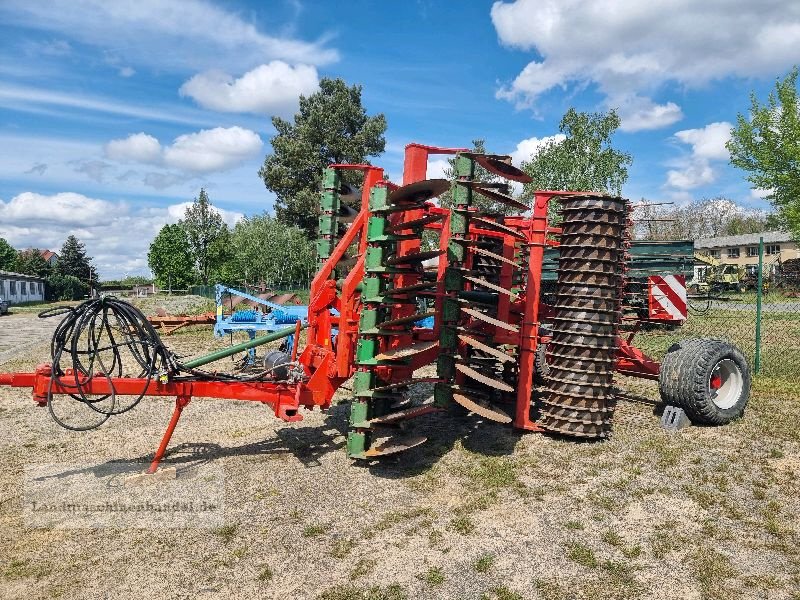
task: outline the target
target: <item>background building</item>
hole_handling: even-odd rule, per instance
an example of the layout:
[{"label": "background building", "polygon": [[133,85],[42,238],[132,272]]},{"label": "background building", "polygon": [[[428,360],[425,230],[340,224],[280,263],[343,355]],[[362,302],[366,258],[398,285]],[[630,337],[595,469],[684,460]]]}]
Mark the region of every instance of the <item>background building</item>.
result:
[{"label": "background building", "polygon": [[44,301],[45,289],[44,279],[34,276],[3,271],[0,271],[0,296],[5,300],[11,304],[17,304],[25,302],[40,301]]},{"label": "background building", "polygon": [[[759,260],[759,238],[764,237],[764,271],[766,275],[772,274],[780,263],[792,259],[800,258],[800,250],[796,241],[792,240],[790,232],[774,231],[752,234],[698,239],[694,241],[695,250],[699,253],[707,254],[727,264],[733,264],[745,267],[748,273],[756,273]],[[697,265],[696,270],[704,267]]]}]

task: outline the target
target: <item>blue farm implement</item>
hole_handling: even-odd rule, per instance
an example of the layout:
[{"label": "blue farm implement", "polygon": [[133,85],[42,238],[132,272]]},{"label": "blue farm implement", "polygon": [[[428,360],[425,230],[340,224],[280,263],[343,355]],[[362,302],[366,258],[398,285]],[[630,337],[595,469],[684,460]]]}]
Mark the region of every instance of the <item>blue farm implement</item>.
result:
[{"label": "blue farm implement", "polygon": [[[308,322],[308,305],[279,304],[255,295],[223,285],[215,285],[216,319],[213,332],[215,336],[222,337],[236,333],[246,333],[251,340],[264,333],[272,333],[294,325],[299,321],[304,327]],[[233,298],[239,299],[234,310],[225,315],[225,304],[226,296],[230,301],[229,306],[233,306]],[[286,338],[283,347],[292,349],[294,342],[294,334]],[[251,347],[248,351],[250,362],[255,361],[255,349]],[[247,308],[238,308],[242,303]]]}]

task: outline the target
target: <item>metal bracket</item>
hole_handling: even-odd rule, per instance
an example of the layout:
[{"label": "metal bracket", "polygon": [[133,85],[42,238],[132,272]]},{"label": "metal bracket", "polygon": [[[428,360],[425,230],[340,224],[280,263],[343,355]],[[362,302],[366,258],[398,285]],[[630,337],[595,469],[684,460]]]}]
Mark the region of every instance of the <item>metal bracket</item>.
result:
[{"label": "metal bracket", "polygon": [[668,431],[676,431],[688,427],[693,424],[682,408],[671,405],[666,406],[661,419],[661,427]]}]

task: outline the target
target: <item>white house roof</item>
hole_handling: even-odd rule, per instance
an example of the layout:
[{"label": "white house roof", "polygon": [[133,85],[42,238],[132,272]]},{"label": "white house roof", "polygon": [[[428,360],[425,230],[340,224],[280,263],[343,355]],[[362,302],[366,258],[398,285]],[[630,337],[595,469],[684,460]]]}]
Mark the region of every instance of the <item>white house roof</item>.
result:
[{"label": "white house roof", "polygon": [[13,272],[5,271],[0,270],[0,278],[10,278],[29,281],[38,281],[44,282],[44,278],[34,276],[26,274],[22,274]]},{"label": "white house roof", "polygon": [[709,248],[732,247],[754,245],[758,245],[762,236],[765,244],[788,242],[792,242],[792,237],[789,232],[779,231],[772,231],[760,233],[707,238],[700,238],[694,241],[695,248]]}]

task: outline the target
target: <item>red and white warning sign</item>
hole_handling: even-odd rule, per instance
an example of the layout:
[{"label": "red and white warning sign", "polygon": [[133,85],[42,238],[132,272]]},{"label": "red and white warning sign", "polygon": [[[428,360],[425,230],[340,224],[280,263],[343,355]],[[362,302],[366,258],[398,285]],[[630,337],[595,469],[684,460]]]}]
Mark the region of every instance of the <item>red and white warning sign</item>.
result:
[{"label": "red and white warning sign", "polygon": [[687,320],[687,294],[684,275],[653,275],[648,277],[649,299],[649,318],[655,320],[680,321]]}]

